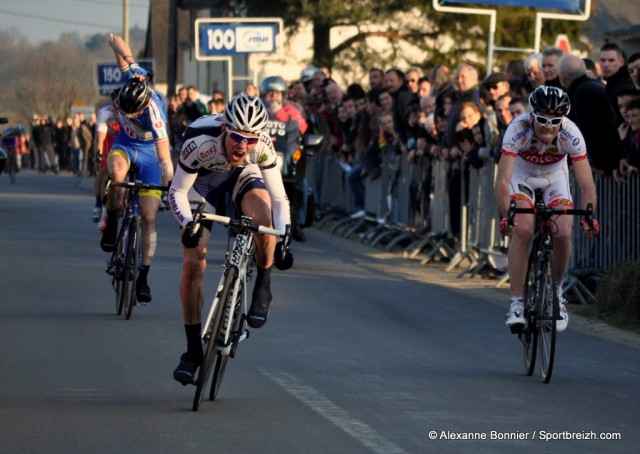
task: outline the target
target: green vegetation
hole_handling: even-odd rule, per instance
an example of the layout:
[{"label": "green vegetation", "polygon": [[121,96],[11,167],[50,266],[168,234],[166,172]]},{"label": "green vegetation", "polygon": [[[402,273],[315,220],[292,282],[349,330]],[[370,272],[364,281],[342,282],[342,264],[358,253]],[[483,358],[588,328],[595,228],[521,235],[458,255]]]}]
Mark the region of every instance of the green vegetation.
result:
[{"label": "green vegetation", "polygon": [[599,319],[614,326],[640,333],[640,262],[625,262],[617,265],[609,269],[604,276],[596,295],[596,303],[589,306],[577,306],[577,314]]}]

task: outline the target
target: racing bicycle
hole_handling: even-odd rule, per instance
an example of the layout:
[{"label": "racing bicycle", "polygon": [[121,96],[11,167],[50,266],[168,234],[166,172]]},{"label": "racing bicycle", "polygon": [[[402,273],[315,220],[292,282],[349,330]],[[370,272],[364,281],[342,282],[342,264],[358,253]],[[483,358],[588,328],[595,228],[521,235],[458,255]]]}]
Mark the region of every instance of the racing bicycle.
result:
[{"label": "racing bicycle", "polygon": [[509,225],[513,225],[516,213],[535,214],[535,225],[533,242],[529,256],[524,292],[524,316],[526,323],[524,327],[514,329],[523,345],[524,368],[527,375],[531,376],[535,368],[536,356],[539,355],[540,373],[545,384],[549,382],[553,371],[556,343],[556,325],[559,318],[559,299],[556,274],[556,262],[553,250],[552,236],[554,232],[554,219],[560,215],[583,215],[589,228],[593,230],[593,205],[588,204],[586,209],[548,208],[543,202],[543,189],[536,189],[534,208],[517,208],[515,201],[511,201],[508,218]]},{"label": "racing bicycle", "polygon": [[130,319],[133,307],[137,304],[136,291],[136,283],[142,264],[141,229],[141,224],[139,200],[139,190],[156,190],[167,191],[167,186],[145,184],[135,180],[135,171],[132,166],[128,174],[129,181],[117,183],[111,181],[107,185],[107,191],[110,186],[123,188],[122,205],[122,222],[118,233],[114,250],[108,261],[106,270],[112,277],[112,285],[116,294],[116,315],[121,315],[124,309],[125,319]]},{"label": "racing bicycle", "polygon": [[[245,325],[248,312],[248,290],[247,283],[251,279],[255,263],[255,246],[252,232],[274,235],[283,238],[282,244],[287,245],[290,241],[290,226],[283,232],[253,223],[251,218],[244,216],[233,218],[203,212],[205,204],[200,202],[194,212],[194,220],[189,234],[196,234],[203,220],[213,221],[228,226],[229,232],[228,242],[220,279],[206,319],[202,327],[201,337],[204,345],[204,355],[195,383],[196,389],[192,407],[193,411],[197,411],[203,399],[212,370],[213,374],[209,392],[209,400],[213,401],[218,394],[228,360],[234,357],[239,343],[249,337],[249,331]],[[284,245],[282,251],[283,257],[287,250]]]}]

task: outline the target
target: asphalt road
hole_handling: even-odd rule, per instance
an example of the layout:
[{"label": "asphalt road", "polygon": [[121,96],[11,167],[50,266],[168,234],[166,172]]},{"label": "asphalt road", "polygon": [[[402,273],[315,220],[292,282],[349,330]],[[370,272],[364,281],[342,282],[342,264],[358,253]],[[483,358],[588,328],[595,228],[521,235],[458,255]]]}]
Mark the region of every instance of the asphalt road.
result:
[{"label": "asphalt road", "polygon": [[[542,452],[637,452],[640,436],[637,432],[640,366],[638,341],[635,336],[613,336],[612,331],[573,316],[569,329],[560,336],[553,379],[545,386],[536,372],[531,378],[523,373],[521,345],[504,327],[505,291],[492,289],[486,282],[454,278],[436,266],[424,266],[309,228],[307,244],[295,244],[295,265],[289,272],[273,272],[274,301],[268,323],[240,345],[236,356],[229,364],[217,401],[204,401],[199,412],[190,411],[194,388],[173,382],[171,373],[185,347],[178,295],[182,252],[173,215],[160,212],[158,250],[149,276],[154,302],[135,308],[130,321],[115,315],[114,293],[104,269],[107,257],[99,248],[99,235],[90,217],[93,201],[91,180],[67,176],[39,175],[29,171],[18,174],[16,185],[10,185],[6,174],[0,177],[0,452],[41,453],[84,452],[151,453],[190,452],[305,453]],[[211,250],[208,283],[216,284],[224,245],[220,233]]]}]

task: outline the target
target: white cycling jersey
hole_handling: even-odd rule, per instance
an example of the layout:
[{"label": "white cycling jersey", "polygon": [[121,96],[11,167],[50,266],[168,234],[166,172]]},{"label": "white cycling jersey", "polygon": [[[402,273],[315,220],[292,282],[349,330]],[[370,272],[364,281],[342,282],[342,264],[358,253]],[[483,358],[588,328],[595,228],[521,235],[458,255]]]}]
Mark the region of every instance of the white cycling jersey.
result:
[{"label": "white cycling jersey", "polygon": [[261,132],[260,139],[253,149],[246,156],[244,165],[239,168],[230,165],[224,147],[225,134],[221,132],[224,120],[222,115],[209,115],[200,118],[189,125],[184,134],[184,140],[177,167],[169,193],[170,204],[177,220],[183,228],[193,219],[189,202],[188,191],[192,187],[211,204],[215,206],[215,199],[219,194],[218,190],[232,189],[228,187],[231,181],[234,198],[248,187],[261,187],[263,183],[271,198],[274,229],[285,231],[285,226],[290,223],[290,208],[279,168],[276,162],[276,153],[270,137]]},{"label": "white cycling jersey", "polygon": [[505,132],[501,151],[503,155],[516,158],[513,174],[510,183],[510,190],[511,198],[515,200],[525,200],[533,207],[535,189],[544,189],[544,201],[549,206],[563,205],[568,206],[573,206],[570,190],[568,165],[566,157],[570,156],[573,162],[587,158],[586,147],[584,139],[576,124],[564,116],[561,127],[555,140],[549,144],[545,144],[534,135],[534,127],[529,112],[515,118]]}]

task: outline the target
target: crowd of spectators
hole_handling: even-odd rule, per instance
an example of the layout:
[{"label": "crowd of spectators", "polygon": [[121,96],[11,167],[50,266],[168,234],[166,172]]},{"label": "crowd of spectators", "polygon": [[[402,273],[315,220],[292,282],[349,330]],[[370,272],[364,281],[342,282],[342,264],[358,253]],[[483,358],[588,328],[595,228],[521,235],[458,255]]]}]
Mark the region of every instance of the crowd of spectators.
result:
[{"label": "crowd of spectators", "polygon": [[[461,178],[468,177],[469,169],[495,164],[499,161],[503,134],[513,119],[528,112],[528,97],[532,90],[541,85],[559,86],[569,94],[572,105],[569,117],[576,122],[585,136],[590,164],[596,174],[609,176],[620,181],[637,170],[640,159],[640,83],[639,79],[640,53],[634,53],[628,59],[616,43],[606,43],[600,49],[598,62],[565,54],[558,48],[548,48],[519,60],[510,61],[503,70],[493,72],[482,80],[474,66],[464,63],[453,69],[440,64],[430,68],[370,68],[367,81],[358,81],[344,86],[334,80],[326,69],[307,67],[298,81],[290,83],[288,97],[303,106],[312,132],[325,136],[324,156],[340,161],[356,207],[353,217],[365,216],[365,179],[378,179],[381,166],[388,165],[392,172],[388,187],[389,200],[397,200],[397,176],[403,157],[417,168],[409,197],[413,214],[428,213],[431,187],[430,165],[438,159],[450,162],[447,179],[450,204],[451,235],[458,236],[460,227],[460,206],[465,196],[461,190]],[[397,214],[390,202],[386,220],[396,221]]]},{"label": "crowd of spectators", "polygon": [[94,174],[93,164],[93,139],[95,135],[96,115],[92,112],[88,117],[82,113],[76,113],[65,118],[59,117],[54,119],[44,114],[37,114],[32,117],[27,127],[15,126],[3,131],[3,146],[12,146],[16,152],[18,169],[36,169],[41,173],[51,172],[57,174],[61,171],[70,172],[78,176],[89,176]]}]

